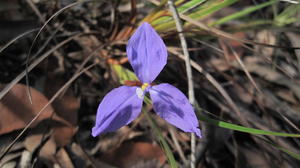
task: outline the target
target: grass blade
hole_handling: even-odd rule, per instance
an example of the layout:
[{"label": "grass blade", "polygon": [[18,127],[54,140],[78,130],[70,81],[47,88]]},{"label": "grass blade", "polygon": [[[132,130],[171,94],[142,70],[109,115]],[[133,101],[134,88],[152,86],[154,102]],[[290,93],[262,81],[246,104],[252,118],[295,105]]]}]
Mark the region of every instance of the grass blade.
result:
[{"label": "grass blade", "polygon": [[256,11],[260,9],[271,5],[278,2],[278,0],[274,0],[270,1],[263,3],[260,4],[252,7],[247,8],[243,10],[232,14],[222,18],[218,20],[210,25],[211,26],[222,24],[229,21],[242,17]]},{"label": "grass blade", "polygon": [[117,64],[113,64],[112,67],[116,73],[119,78],[120,83],[123,84],[124,84],[124,81],[129,80],[138,80],[138,79],[135,74],[131,71],[127,69],[122,67],[122,66]]},{"label": "grass blade", "polygon": [[298,19],[296,15],[297,13],[300,9],[300,4],[297,5],[291,5],[285,9],[285,10],[275,17],[275,24],[278,26],[283,26],[287,24],[291,24],[292,23],[300,20],[298,16]]},{"label": "grass blade", "polygon": [[270,145],[279,150],[298,160],[300,160],[300,154],[296,153],[291,151],[276,144],[275,144],[272,142],[264,138],[257,136],[256,137]]},{"label": "grass blade", "polygon": [[190,1],[177,8],[178,12],[183,13],[184,13],[190,10],[191,9],[196,7],[201,4],[205,2],[207,0],[194,0]]},{"label": "grass blade", "polygon": [[151,117],[148,113],[147,111],[143,110],[142,110],[150,124],[158,138],[161,145],[168,159],[169,164],[171,168],[178,168],[177,163],[171,150],[168,144],[162,134],[161,131],[157,125],[157,124]]},{"label": "grass blade", "polygon": [[[221,9],[234,3],[238,1],[239,0],[225,0],[221,2],[219,1],[207,1],[204,5],[199,7],[196,11],[187,15],[190,17],[197,20],[202,19],[207,16]],[[156,20],[152,22],[153,27],[158,31],[166,31],[171,29],[175,27],[175,24],[171,17],[167,16],[163,16],[162,18],[159,18],[159,20]],[[187,26],[191,24],[192,23],[188,23],[184,25]],[[179,13],[182,14],[182,12]]]},{"label": "grass blade", "polygon": [[300,138],[300,134],[293,134],[287,133],[275,132],[262,130],[260,129],[250,128],[238,125],[229,123],[228,122],[220,121],[213,119],[210,118],[202,115],[199,115],[200,120],[204,121],[208,123],[219,127],[228,129],[236,131],[248,133],[252,134],[263,135],[269,135],[285,137],[291,137]]}]

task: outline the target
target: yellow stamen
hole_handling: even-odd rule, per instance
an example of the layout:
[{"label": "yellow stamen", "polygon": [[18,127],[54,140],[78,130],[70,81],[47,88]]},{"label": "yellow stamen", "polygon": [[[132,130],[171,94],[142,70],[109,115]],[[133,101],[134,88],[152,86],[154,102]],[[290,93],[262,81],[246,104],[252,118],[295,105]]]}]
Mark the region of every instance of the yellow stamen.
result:
[{"label": "yellow stamen", "polygon": [[149,83],[143,83],[143,86],[142,84],[141,88],[143,91],[149,86]]}]

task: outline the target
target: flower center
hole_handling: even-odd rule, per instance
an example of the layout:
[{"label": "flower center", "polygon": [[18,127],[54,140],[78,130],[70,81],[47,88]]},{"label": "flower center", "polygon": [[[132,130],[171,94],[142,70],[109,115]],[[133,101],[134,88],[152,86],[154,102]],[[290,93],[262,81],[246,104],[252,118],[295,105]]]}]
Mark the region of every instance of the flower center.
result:
[{"label": "flower center", "polygon": [[149,85],[149,83],[143,83],[141,87],[142,90],[144,91]]},{"label": "flower center", "polygon": [[141,87],[136,88],[136,93],[139,98],[142,99],[144,98],[144,93],[145,89],[149,86],[149,83],[143,83],[143,84],[139,86]]}]

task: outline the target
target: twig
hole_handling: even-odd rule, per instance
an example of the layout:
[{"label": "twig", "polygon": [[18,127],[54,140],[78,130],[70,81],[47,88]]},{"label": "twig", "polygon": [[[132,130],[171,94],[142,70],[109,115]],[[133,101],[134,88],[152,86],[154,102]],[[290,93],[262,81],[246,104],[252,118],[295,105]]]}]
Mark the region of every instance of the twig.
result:
[{"label": "twig", "polygon": [[179,155],[182,160],[183,160],[183,161],[185,165],[188,161],[185,156],[181,147],[177,138],[173,127],[170,127],[169,129],[171,136],[172,139],[176,148],[176,151],[177,149]]},{"label": "twig", "polygon": [[[233,46],[227,45],[234,56],[236,60],[241,67],[242,69],[245,73],[248,78],[253,86],[254,86],[259,93],[263,93],[262,92],[258,86],[249,72],[240,58],[236,52],[232,47]],[[226,46],[222,47],[224,51],[224,54],[228,54],[229,53],[225,52],[225,48],[224,47]],[[220,40],[222,46],[222,42],[224,44],[227,44],[222,40]]]},{"label": "twig", "polygon": [[[217,81],[213,76],[202,68],[199,64],[192,60],[191,61],[191,66],[196,70],[204,75],[205,77],[218,91],[225,99],[228,104],[231,108],[236,114],[241,121],[240,122],[244,125],[249,126],[248,122],[243,118],[240,111],[238,107],[234,102],[226,91]],[[183,55],[175,50],[173,49],[175,48],[168,47],[168,51],[173,54],[178,56],[179,58],[184,59],[185,59]],[[204,129],[206,128],[201,128]]]},{"label": "twig", "polygon": [[286,2],[294,4],[299,4],[299,2],[295,0],[281,0],[282,2]]},{"label": "twig", "polygon": [[[189,100],[192,105],[195,105],[195,99],[193,82],[191,65],[190,64],[190,58],[187,47],[187,43],[183,33],[182,34],[183,30],[181,20],[180,21],[179,15],[175,7],[173,0],[168,0],[168,4],[171,11],[173,15],[178,33],[181,44],[182,50],[183,48],[183,53],[185,57],[185,61],[187,77],[188,81],[188,88]],[[191,133],[191,161],[190,166],[191,168],[195,168],[196,161],[195,156],[196,141],[195,134],[193,133]]]}]

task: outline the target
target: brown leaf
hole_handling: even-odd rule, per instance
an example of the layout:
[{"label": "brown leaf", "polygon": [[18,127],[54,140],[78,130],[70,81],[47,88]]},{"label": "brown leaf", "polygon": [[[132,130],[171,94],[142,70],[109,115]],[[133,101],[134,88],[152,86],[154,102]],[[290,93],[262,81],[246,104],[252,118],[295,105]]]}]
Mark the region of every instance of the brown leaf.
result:
[{"label": "brown leaf", "polygon": [[109,152],[101,159],[113,165],[115,165],[119,167],[129,167],[133,165],[142,161],[148,161],[155,160],[159,161],[160,165],[164,163],[166,159],[164,154],[161,148],[155,144],[143,142],[125,142],[118,148]]},{"label": "brown leaf", "polygon": [[249,150],[249,149],[242,147],[238,150],[240,150],[240,154],[245,157],[246,161],[246,163],[241,163],[244,165],[240,165],[241,167],[245,166],[245,164],[249,165],[249,167],[256,167],[267,168],[271,167],[263,155],[263,153],[254,149]]},{"label": "brown leaf", "polygon": [[123,141],[129,140],[142,135],[142,133],[140,132],[135,131],[131,129],[127,126],[124,126],[116,131],[113,135],[105,135],[101,136],[101,141],[98,142],[91,152],[91,153],[95,154],[96,152],[100,151],[103,153],[107,152],[109,150],[113,150],[117,148],[121,145]]},{"label": "brown leaf", "polygon": [[223,60],[225,59],[214,59],[216,58],[210,60],[210,64],[219,71],[224,72],[222,71],[226,71],[230,69],[230,65]]},{"label": "brown leaf", "polygon": [[[276,39],[275,35],[271,32],[267,30],[263,30],[259,32],[258,32],[256,36],[256,41],[262,43],[264,43],[272,45],[276,45],[277,40]],[[273,55],[274,51],[274,48],[270,47],[266,47],[258,45],[256,45],[255,48],[256,52],[260,53],[265,56],[269,58]]]},{"label": "brown leaf", "polygon": [[10,153],[6,155],[3,159],[0,160],[0,167],[3,168],[4,168],[7,163],[15,162],[12,160],[16,160],[15,159],[20,157],[22,153],[23,152],[13,152],[15,153]]},{"label": "brown leaf", "polygon": [[60,165],[65,168],[74,168],[74,166],[72,162],[70,157],[64,148],[62,148],[57,152],[56,157],[59,164]]},{"label": "brown leaf", "polygon": [[[33,104],[30,103],[28,96],[26,92],[26,86],[22,84],[18,84],[14,86],[2,100],[0,100],[0,134],[4,134],[16,130],[24,128],[37,114],[48,102],[48,99],[41,93],[33,88],[31,88],[32,100]],[[53,110],[52,106],[48,106],[43,112],[37,120],[33,123],[32,127],[39,123],[41,120],[46,119],[52,117]],[[53,119],[65,122],[60,118],[57,115],[53,114]],[[0,85],[1,90],[5,86]]]},{"label": "brown leaf", "polygon": [[[300,40],[300,35],[292,32],[286,32],[286,34],[290,41],[293,47],[298,47],[300,46],[300,42],[299,38]],[[294,50],[295,53],[297,57],[298,65],[298,69],[300,69],[300,50]],[[300,17],[300,13],[299,11],[299,15]]]},{"label": "brown leaf", "polygon": [[53,128],[53,136],[52,136],[54,139],[57,145],[57,146],[61,147],[66,145],[70,143],[72,139],[73,135],[74,136],[78,129],[78,127],[70,126],[59,126],[61,127],[57,127]]},{"label": "brown leaf", "polygon": [[[77,117],[77,112],[80,106],[80,99],[76,98],[72,90],[72,89],[69,88],[62,97],[56,99],[52,104],[53,107],[57,115],[65,120],[70,124],[68,125],[63,125],[57,126],[53,128],[53,137],[58,147],[59,146],[64,146],[70,143],[71,140],[73,136],[77,131],[77,126],[76,128],[78,118]],[[47,97],[52,97],[60,88],[64,83],[63,77],[62,76],[54,75],[51,74],[47,76],[47,81],[49,81],[45,86],[46,93]]]},{"label": "brown leaf", "polygon": [[[236,40],[221,39],[220,41],[220,45],[223,51],[224,51],[224,55],[227,61],[237,60],[233,52],[234,51],[237,55],[237,56],[241,57],[244,53],[244,49],[241,42],[235,41]],[[235,38],[244,39],[246,39],[246,34],[243,32],[238,32],[233,34]]]},{"label": "brown leaf", "polygon": [[56,150],[56,144],[52,138],[48,139],[43,145],[42,140],[44,138],[45,138],[43,134],[33,134],[31,135],[26,137],[24,144],[26,149],[32,153],[33,152],[41,145],[42,145],[38,154],[45,162],[51,165],[52,164],[56,162],[55,156]]},{"label": "brown leaf", "polygon": [[279,90],[276,94],[282,99],[283,99],[288,102],[293,104],[297,104],[298,102],[291,91],[287,90]]},{"label": "brown leaf", "polygon": [[44,136],[41,134],[34,134],[27,136],[24,142],[24,145],[27,150],[31,152],[34,152],[38,147],[41,143],[42,139]]}]

